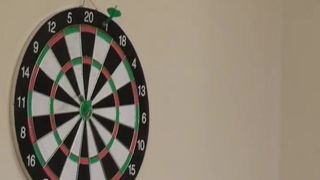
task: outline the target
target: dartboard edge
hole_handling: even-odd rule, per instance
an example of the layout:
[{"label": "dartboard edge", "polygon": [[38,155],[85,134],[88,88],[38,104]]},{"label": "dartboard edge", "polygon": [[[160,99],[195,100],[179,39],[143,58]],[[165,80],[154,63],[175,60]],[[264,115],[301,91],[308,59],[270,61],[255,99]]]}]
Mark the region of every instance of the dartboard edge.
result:
[{"label": "dartboard edge", "polygon": [[82,7],[77,7],[61,11],[47,18],[41,22],[29,37],[20,55],[12,85],[10,118],[15,149],[19,161],[23,171],[28,179],[125,179],[135,179],[139,173],[147,148],[149,125],[149,108],[147,86],[139,58],[130,40],[121,28],[112,20],[110,21],[106,15],[96,10]]}]

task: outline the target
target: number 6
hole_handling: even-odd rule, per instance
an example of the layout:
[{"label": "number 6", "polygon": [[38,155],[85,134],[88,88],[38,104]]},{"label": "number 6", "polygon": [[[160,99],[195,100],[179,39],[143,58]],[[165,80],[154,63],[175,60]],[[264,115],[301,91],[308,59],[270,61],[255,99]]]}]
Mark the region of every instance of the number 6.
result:
[{"label": "number 6", "polygon": [[73,20],[72,17],[72,12],[68,12],[67,21],[68,24],[71,24]]}]

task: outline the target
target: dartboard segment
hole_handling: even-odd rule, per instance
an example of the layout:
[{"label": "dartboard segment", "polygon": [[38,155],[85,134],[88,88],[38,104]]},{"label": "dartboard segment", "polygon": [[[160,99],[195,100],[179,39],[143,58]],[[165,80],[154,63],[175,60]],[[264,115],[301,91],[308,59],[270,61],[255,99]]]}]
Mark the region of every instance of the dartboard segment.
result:
[{"label": "dartboard segment", "polygon": [[110,179],[114,180],[123,179],[135,179],[139,171],[146,150],[149,120],[147,91],[142,69],[137,55],[129,39],[119,26],[105,15],[95,10],[84,8],[74,8],[58,13],[49,19],[42,25],[28,44],[21,61],[15,87],[14,106],[14,121],[15,135],[22,166],[28,178],[33,179],[59,179],[63,180],[90,179]]}]

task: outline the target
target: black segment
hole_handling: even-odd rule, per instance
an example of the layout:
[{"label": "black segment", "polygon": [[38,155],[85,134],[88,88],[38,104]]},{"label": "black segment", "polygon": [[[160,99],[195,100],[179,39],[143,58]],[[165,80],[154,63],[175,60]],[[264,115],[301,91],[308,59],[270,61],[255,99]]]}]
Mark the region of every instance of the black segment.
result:
[{"label": "black segment", "polygon": [[50,96],[51,90],[53,84],[53,80],[52,80],[39,68],[38,76],[37,77],[37,81],[36,79],[34,90],[36,90],[36,91],[48,96]]},{"label": "black segment", "polygon": [[121,63],[121,59],[116,52],[111,46],[109,50],[109,51],[105,60],[104,67],[108,70],[111,75],[119,65]]},{"label": "black segment", "polygon": [[114,121],[107,119],[96,114],[93,114],[94,118],[98,120],[100,123],[101,124],[112,134],[114,126]]},{"label": "black segment", "polygon": [[131,83],[128,83],[128,84],[124,86],[118,90],[118,94],[120,102],[120,105],[127,105],[134,104],[134,99],[132,87]]},{"label": "black segment", "polygon": [[92,122],[91,120],[90,123],[90,124],[92,131],[95,142],[98,152],[102,151],[106,146],[103,141],[98,132],[96,128]]},{"label": "black segment", "polygon": [[89,165],[84,165],[80,164],[79,166],[78,173],[78,180],[90,180],[90,176]]},{"label": "black segment", "polygon": [[95,41],[95,35],[90,33],[84,32],[82,32],[81,35],[82,50],[84,58],[85,57],[91,57],[93,56],[93,52]]},{"label": "black segment", "polygon": [[64,38],[63,38],[59,41],[52,47],[51,48],[53,51],[55,55],[61,66],[62,67],[69,61],[71,60],[69,55],[68,48],[66,42]]},{"label": "black segment", "polygon": [[90,99],[93,100],[96,96],[107,81],[105,77],[104,77],[102,73],[101,72],[97,81],[94,89]]},{"label": "black segment", "polygon": [[106,157],[102,159],[102,163],[104,168],[105,175],[107,176],[107,179],[112,179],[112,178],[119,170],[114,160],[110,154],[110,152]]},{"label": "black segment", "polygon": [[85,95],[84,95],[87,100],[88,89],[89,83],[89,82],[91,67],[90,65],[85,65],[84,63],[83,68],[83,75],[84,91]]},{"label": "black segment", "polygon": [[48,165],[55,174],[59,177],[61,174],[65,163],[67,159],[67,158],[63,153],[62,151],[58,150],[56,152],[50,160],[48,164]]},{"label": "black segment", "polygon": [[52,130],[50,122],[50,117],[48,114],[47,116],[43,116],[33,117],[33,119],[34,127],[37,139],[39,139],[51,132]]},{"label": "black segment", "polygon": [[84,123],[84,125],[82,137],[82,144],[81,153],[81,157],[88,157],[88,146],[87,131],[87,123]]},{"label": "black segment", "polygon": [[76,94],[77,95],[79,96],[80,95],[79,86],[78,86],[75,74],[73,68],[71,68],[66,74],[67,77],[70,83]]},{"label": "black segment", "polygon": [[112,93],[111,95],[110,95],[103,99],[99,102],[98,102],[92,107],[97,108],[110,107],[114,107],[115,105],[114,97]]},{"label": "black segment", "polygon": [[117,138],[129,151],[131,143],[133,137],[134,129],[128,127],[120,124],[119,126],[119,130],[117,136]]},{"label": "black segment", "polygon": [[74,98],[78,98],[76,97],[73,98],[68,95],[70,94],[67,94],[59,85],[57,91],[55,98],[66,103],[74,106],[79,107],[79,105],[74,99]]},{"label": "black segment", "polygon": [[80,113],[76,112],[73,112],[75,113],[69,113],[59,114],[55,114],[55,118],[56,126],[58,127],[67,122],[73,118]]},{"label": "black segment", "polygon": [[77,132],[79,128],[81,121],[80,119],[75,126],[71,131],[67,137],[66,138],[64,142],[64,143],[68,149],[71,149],[73,143],[77,134]]},{"label": "black segment", "polygon": [[[84,124],[84,125],[82,137],[82,144],[81,153],[81,157],[88,157],[88,147],[87,130],[87,123]],[[78,176],[78,180],[89,180],[90,178],[89,165],[85,165],[81,164],[79,166]]]}]

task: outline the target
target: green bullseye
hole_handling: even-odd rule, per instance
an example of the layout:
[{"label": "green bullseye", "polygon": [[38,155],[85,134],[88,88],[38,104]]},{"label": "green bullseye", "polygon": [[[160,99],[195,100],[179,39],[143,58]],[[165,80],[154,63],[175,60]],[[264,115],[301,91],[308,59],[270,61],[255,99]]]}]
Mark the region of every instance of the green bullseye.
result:
[{"label": "green bullseye", "polygon": [[93,111],[92,102],[93,101],[84,101],[81,103],[80,110],[80,116],[81,116],[84,121],[85,119],[85,121],[90,119],[91,116]]}]

